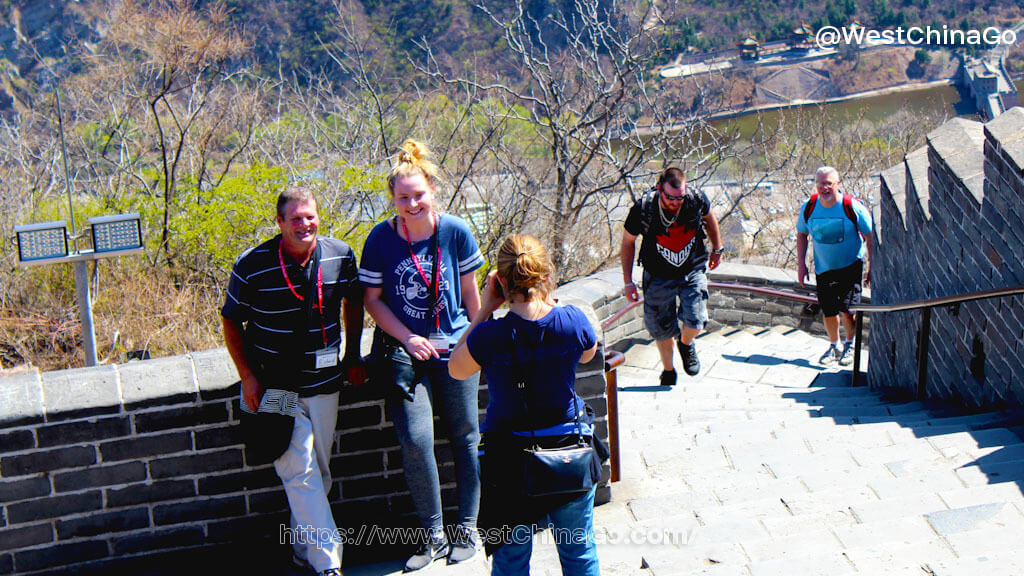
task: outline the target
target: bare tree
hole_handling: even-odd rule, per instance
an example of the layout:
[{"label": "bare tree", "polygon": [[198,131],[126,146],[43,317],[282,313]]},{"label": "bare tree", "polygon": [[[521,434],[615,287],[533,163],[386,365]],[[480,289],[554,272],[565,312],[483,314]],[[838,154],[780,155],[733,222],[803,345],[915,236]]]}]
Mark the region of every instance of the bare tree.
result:
[{"label": "bare tree", "polygon": [[599,0],[574,0],[546,15],[531,14],[528,1],[518,0],[505,9],[481,1],[475,4],[504,35],[509,66],[488,66],[489,70],[518,69],[520,77],[504,77],[484,71],[470,74],[445,68],[424,41],[428,64],[420,69],[443,84],[476,93],[498,104],[497,109],[530,129],[526,140],[503,152],[504,162],[495,162],[494,167],[511,165],[511,156],[532,158],[521,192],[541,210],[545,236],[557,267],[570,276],[588,271],[608,258],[615,246],[607,215],[649,183],[653,174],[666,162],[681,161],[702,177],[712,172],[721,160],[722,134],[708,129],[700,110],[677,113],[671,105],[662,102],[649,74],[661,52],[664,35],[655,33],[668,6],[655,13],[652,3],[634,3],[634,10]]},{"label": "bare tree", "polygon": [[[242,36],[228,25],[224,6],[215,3],[203,13],[195,9],[189,0],[165,0],[144,4],[130,0],[100,5],[95,16],[107,35],[95,49],[81,53],[93,73],[79,79],[78,88],[85,100],[110,111],[109,132],[95,155],[131,181],[133,187],[159,194],[162,199],[161,241],[154,259],[159,259],[161,251],[170,262],[170,226],[184,171],[189,185],[208,188],[219,183],[240,153],[248,146],[256,121],[256,98],[248,86],[242,89],[244,68],[238,63],[250,50]],[[154,167],[159,177],[149,176]]]}]

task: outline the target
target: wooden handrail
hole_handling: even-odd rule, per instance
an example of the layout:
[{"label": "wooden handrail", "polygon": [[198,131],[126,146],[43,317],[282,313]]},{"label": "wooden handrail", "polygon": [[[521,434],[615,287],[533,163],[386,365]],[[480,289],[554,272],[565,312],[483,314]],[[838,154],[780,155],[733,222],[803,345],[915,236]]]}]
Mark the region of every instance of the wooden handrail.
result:
[{"label": "wooden handrail", "polygon": [[625,362],[625,356],[620,352],[612,350],[605,350],[606,393],[608,406],[607,416],[610,459],[610,482],[616,482],[620,480],[619,431],[617,392],[617,377],[615,369]]}]

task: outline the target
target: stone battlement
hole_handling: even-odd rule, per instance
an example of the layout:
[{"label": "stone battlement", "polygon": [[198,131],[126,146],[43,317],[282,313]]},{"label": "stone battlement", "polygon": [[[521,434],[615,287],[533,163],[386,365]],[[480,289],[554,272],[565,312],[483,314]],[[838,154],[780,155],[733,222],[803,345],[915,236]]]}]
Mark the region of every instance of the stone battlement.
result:
[{"label": "stone battlement", "polygon": [[[1015,107],[986,124],[955,118],[928,134],[927,145],[907,155],[904,162],[881,173],[881,202],[876,208],[875,261],[873,268],[874,304],[888,304],[1024,285],[1024,109]],[[1020,407],[1024,402],[1024,300],[1019,296],[966,303],[933,311],[928,355],[927,396],[976,408]],[[870,350],[872,386],[913,389],[917,380],[918,336],[921,320],[920,310],[874,315],[875,326]]]}]

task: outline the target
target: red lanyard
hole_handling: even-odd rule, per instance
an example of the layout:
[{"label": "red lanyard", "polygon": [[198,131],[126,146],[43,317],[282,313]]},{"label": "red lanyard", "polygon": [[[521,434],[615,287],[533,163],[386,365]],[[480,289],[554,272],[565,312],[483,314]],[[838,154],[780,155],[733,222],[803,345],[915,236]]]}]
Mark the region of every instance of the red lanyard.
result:
[{"label": "red lanyard", "polygon": [[[431,283],[420,263],[419,259],[414,252],[412,246],[411,238],[407,227],[405,218],[400,218],[407,241],[411,257],[415,266],[428,289],[431,287]],[[434,301],[435,307],[439,296],[439,287],[440,281],[437,279],[440,271],[441,255],[440,245],[437,241],[437,253],[435,261],[435,281],[433,285]],[[438,332],[440,332],[440,317],[431,309],[431,315],[436,319],[435,326]],[[437,220],[434,220],[433,225],[435,236],[437,233]]]},{"label": "red lanyard", "polygon": [[[321,322],[322,335],[324,346],[327,346],[326,332],[323,317],[323,311],[322,270],[318,263],[317,272],[317,291],[318,301],[317,308],[320,314]],[[297,292],[287,273],[284,261],[283,260],[282,243],[279,243],[279,260],[280,266],[283,276],[290,291],[299,301],[304,302],[304,297]]]}]

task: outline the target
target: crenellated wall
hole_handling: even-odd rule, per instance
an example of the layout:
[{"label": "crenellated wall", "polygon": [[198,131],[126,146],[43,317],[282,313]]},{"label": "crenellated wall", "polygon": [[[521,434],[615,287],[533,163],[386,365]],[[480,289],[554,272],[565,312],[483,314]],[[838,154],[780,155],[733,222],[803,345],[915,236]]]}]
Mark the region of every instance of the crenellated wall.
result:
[{"label": "crenellated wall", "polygon": [[[263,573],[286,555],[277,543],[281,526],[287,523],[287,503],[272,466],[250,466],[235,423],[238,406],[237,373],[223,348],[176,357],[45,373],[30,371],[0,377],[0,574],[135,573],[178,574],[228,560],[239,567]],[[340,528],[362,544],[345,547],[346,565],[370,558],[401,556],[406,550],[369,541],[364,527],[406,527],[415,525],[397,441],[379,390],[365,386],[343,390],[331,468],[335,479],[330,501]],[[820,315],[800,304],[762,297],[749,297],[712,290],[710,308],[713,324],[768,326],[778,324],[820,329]],[[595,325],[625,307],[620,271],[607,271],[562,286],[555,294],[561,302],[579,305]],[[597,433],[607,439],[607,411],[603,361],[598,359],[577,369],[577,389],[598,414]],[[713,280],[795,289],[794,274],[768,268],[726,264],[712,275]],[[602,334],[608,347],[624,345],[633,339],[648,340],[639,306]],[[454,511],[454,467],[447,441],[436,443],[447,514]],[[597,501],[611,498],[607,465]],[[487,403],[486,383],[482,383],[481,415]]]},{"label": "crenellated wall", "polygon": [[[875,304],[891,304],[1024,284],[1024,109],[1017,107],[986,124],[955,118],[928,134],[926,146],[907,155],[904,162],[881,173],[880,225],[875,229],[874,300]],[[1024,405],[1024,301],[1018,296],[967,303],[933,310],[928,350],[927,397],[958,402],[972,409]],[[874,315],[870,376],[871,386],[916,389],[921,312],[910,311]]]}]

